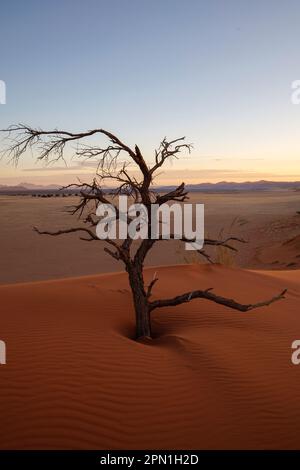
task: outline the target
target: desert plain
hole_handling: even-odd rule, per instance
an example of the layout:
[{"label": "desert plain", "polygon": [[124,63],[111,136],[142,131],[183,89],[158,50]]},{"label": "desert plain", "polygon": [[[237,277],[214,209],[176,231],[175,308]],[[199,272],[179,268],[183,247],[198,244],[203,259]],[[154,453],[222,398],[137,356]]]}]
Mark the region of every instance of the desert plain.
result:
[{"label": "desert plain", "polygon": [[[76,197],[58,198],[33,198],[29,196],[0,196],[0,207],[1,227],[0,236],[1,258],[0,283],[26,282],[119,271],[123,270],[123,265],[110,257],[103,249],[103,242],[82,242],[78,234],[70,234],[57,237],[40,236],[32,230],[34,226],[42,230],[55,230],[79,225],[78,220],[64,211],[78,201]],[[237,253],[220,249],[207,250],[215,261],[227,265],[251,269],[296,269],[300,267],[300,191],[260,191],[255,192],[211,193],[190,193],[189,203],[204,203],[206,237],[226,238],[231,235],[245,239],[246,243],[232,243],[238,249]],[[147,266],[203,263],[203,258],[185,250],[183,244],[177,241],[169,241],[156,244],[146,262]]]}]

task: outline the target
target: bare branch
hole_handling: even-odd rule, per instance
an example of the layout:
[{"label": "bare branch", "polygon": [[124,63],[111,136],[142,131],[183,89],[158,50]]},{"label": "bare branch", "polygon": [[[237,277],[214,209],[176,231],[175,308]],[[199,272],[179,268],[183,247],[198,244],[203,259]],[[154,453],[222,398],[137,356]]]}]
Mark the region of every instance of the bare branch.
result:
[{"label": "bare branch", "polygon": [[165,137],[162,141],[159,147],[155,152],[155,164],[150,170],[151,176],[164,164],[167,159],[174,158],[178,158],[178,154],[183,150],[188,150],[189,154],[193,145],[189,144],[181,144],[177,143],[185,140],[185,137],[183,137],[169,141]]},{"label": "bare branch", "polygon": [[[96,134],[101,134],[107,137],[113,145],[98,149],[98,156],[101,155],[105,160],[113,154],[111,153],[116,151],[119,154],[122,150],[129,155],[137,164],[141,164],[140,156],[137,156],[133,150],[122,142],[119,138],[110,132],[100,128],[78,133],[74,133],[56,129],[48,131],[44,131],[40,129],[36,129],[24,124],[13,125],[8,128],[0,131],[7,133],[13,144],[4,152],[17,164],[20,158],[28,149],[32,148],[36,145],[39,145],[39,155],[38,160],[44,160],[49,163],[51,156],[55,156],[54,160],[63,159],[65,146],[68,143],[90,137]],[[82,156],[85,154],[81,152]],[[78,154],[80,155],[80,150]]]},{"label": "bare branch", "polygon": [[157,276],[156,278],[156,273],[155,271],[153,278],[147,288],[147,290],[146,294],[147,300],[152,294],[152,290],[154,286],[158,280]]},{"label": "bare branch", "polygon": [[172,201],[183,202],[188,199],[189,199],[187,195],[188,193],[185,189],[185,184],[183,181],[177,188],[170,192],[162,195],[157,195],[156,198],[156,203],[160,205],[167,202]]},{"label": "bare branch", "polygon": [[241,238],[235,237],[229,237],[224,240],[205,239],[204,242],[205,245],[218,246],[222,246],[227,248],[233,251],[238,251],[237,249],[228,243],[228,242],[232,241],[236,241],[240,243],[247,243],[247,241]]},{"label": "bare branch", "polygon": [[[87,233],[90,237],[89,241],[90,240],[95,240],[99,241],[100,240],[93,232],[93,231],[87,228],[83,227],[76,227],[65,229],[54,231],[42,231],[37,228],[38,227],[33,227],[33,230],[39,234],[42,235],[58,236],[60,235],[78,232],[83,232]],[[86,240],[88,239],[83,239]]]},{"label": "bare branch", "polygon": [[120,255],[117,251],[115,252],[114,252],[108,248],[106,247],[104,247],[104,251],[108,253],[111,256],[117,260],[120,260]]},{"label": "bare branch", "polygon": [[210,256],[202,249],[203,250],[196,250],[197,253],[205,258],[208,262],[212,264],[214,263]]},{"label": "bare branch", "polygon": [[157,308],[175,306],[185,303],[197,298],[201,298],[209,300],[221,305],[243,312],[246,312],[260,307],[267,306],[279,300],[284,299],[287,289],[283,290],[279,295],[277,295],[270,299],[253,304],[242,304],[235,301],[235,300],[216,295],[211,292],[212,288],[204,290],[199,290],[188,292],[170,299],[157,300],[150,303],[150,309],[151,311]]}]

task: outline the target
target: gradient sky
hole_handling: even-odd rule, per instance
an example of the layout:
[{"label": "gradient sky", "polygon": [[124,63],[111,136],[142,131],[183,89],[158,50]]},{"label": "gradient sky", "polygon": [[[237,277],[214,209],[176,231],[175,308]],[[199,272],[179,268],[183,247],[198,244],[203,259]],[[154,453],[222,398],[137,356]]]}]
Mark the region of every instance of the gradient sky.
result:
[{"label": "gradient sky", "polygon": [[[57,127],[77,131],[100,127],[113,131],[130,144],[138,143],[151,162],[153,150],[165,135],[172,138],[184,135],[195,145],[192,155],[168,166],[159,181],[172,184],[182,179],[191,183],[226,180],[237,181],[262,179],[277,180],[300,180],[300,105],[291,105],[291,83],[300,78],[300,2],[295,0],[205,0],[43,0],[1,2],[0,13],[0,78],[7,84],[7,105],[0,105],[0,129],[18,121],[48,129]],[[27,155],[17,170],[0,162],[0,183],[18,183],[22,181],[47,184],[70,182],[82,172],[89,174],[93,169],[73,166],[53,170],[36,167],[31,156]]]}]

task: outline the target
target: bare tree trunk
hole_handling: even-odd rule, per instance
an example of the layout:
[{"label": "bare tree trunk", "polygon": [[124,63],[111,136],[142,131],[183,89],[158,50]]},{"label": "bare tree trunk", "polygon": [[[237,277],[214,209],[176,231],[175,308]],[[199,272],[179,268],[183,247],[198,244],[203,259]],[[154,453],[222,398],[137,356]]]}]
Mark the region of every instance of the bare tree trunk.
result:
[{"label": "bare tree trunk", "polygon": [[144,283],[142,273],[142,267],[133,265],[129,265],[131,266],[127,266],[127,271],[129,276],[129,280],[133,296],[134,305],[136,318],[136,339],[151,338],[150,312],[148,299],[144,287]]}]

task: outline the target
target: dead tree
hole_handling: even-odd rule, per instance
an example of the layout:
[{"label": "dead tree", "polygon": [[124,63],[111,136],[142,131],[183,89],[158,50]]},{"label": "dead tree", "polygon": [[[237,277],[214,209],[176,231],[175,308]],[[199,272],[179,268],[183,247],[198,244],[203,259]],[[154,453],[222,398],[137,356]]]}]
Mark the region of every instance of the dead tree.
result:
[{"label": "dead tree", "polygon": [[[132,198],[135,203],[141,203],[146,207],[148,214],[148,231],[151,232],[151,205],[154,203],[159,205],[176,201],[183,202],[189,197],[184,182],[169,192],[162,194],[152,191],[152,186],[155,175],[168,160],[178,157],[182,150],[191,151],[191,145],[185,143],[184,137],[173,140],[163,139],[154,155],[154,161],[151,165],[147,163],[139,147],[130,148],[115,135],[101,128],[79,133],[74,133],[60,130],[44,131],[21,124],[12,126],[5,130],[10,143],[5,153],[15,164],[26,151],[35,147],[38,151],[38,159],[47,163],[64,159],[66,145],[77,143],[75,154],[78,158],[89,159],[98,164],[95,177],[90,184],[80,182],[69,186],[78,189],[80,196],[78,204],[69,209],[73,215],[78,215],[82,225],[55,231],[44,231],[34,228],[37,233],[55,236],[77,232],[81,233],[81,239],[87,241],[101,241],[106,243],[104,250],[116,260],[123,262],[128,276],[133,298],[136,320],[136,339],[152,338],[151,325],[151,313],[158,308],[176,306],[194,299],[205,299],[241,312],[247,312],[253,309],[267,305],[284,298],[285,290],[272,298],[255,304],[242,304],[232,299],[226,298],[213,293],[212,289],[190,291],[169,299],[152,300],[152,290],[158,279],[154,278],[147,287],[144,282],[143,271],[145,259],[151,249],[160,239],[147,238],[139,241],[139,246],[133,248],[133,241],[129,238],[119,241],[109,239],[101,240],[95,235],[95,228],[98,222],[95,213],[98,204],[113,204],[118,219],[119,215],[118,208],[107,195],[104,186],[108,181],[118,185],[113,195],[126,194]],[[204,246],[220,246],[236,251],[231,242],[243,242],[234,236],[223,240],[205,239]],[[90,145],[81,142],[92,136],[104,137],[108,144]],[[202,248],[198,253],[211,263],[209,255]],[[182,242],[193,242],[194,240],[183,237]],[[132,167],[138,171],[138,177],[131,171]]]}]

